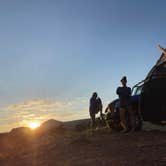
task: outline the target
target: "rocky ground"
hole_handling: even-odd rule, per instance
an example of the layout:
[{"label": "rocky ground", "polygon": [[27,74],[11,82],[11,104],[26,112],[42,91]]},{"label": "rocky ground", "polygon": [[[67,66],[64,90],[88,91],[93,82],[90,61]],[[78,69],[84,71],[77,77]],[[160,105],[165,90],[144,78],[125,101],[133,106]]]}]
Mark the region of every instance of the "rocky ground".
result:
[{"label": "rocky ground", "polygon": [[[140,132],[130,133],[125,134],[118,132],[113,132],[106,128],[101,128],[97,130],[92,134],[89,129],[83,128],[82,123],[78,125],[78,121],[74,126],[72,121],[72,127],[69,127],[70,123],[65,124],[65,125],[59,122],[54,122],[57,124],[52,128],[47,127],[45,130],[39,129],[35,131],[25,128],[21,128],[13,130],[9,133],[3,134],[0,135],[0,166],[69,166],[111,166],[109,165],[118,166],[136,166],[134,165],[143,166],[162,166],[166,165],[166,132],[155,129],[144,130]],[[51,123],[54,124],[53,120]]]}]

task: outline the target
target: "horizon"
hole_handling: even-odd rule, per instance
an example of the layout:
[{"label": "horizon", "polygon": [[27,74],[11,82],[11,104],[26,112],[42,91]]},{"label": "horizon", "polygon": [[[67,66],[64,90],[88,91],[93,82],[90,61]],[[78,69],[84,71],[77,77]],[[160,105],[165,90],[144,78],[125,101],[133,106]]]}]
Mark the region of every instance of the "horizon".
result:
[{"label": "horizon", "polygon": [[128,79],[128,86],[132,87],[138,82],[144,79],[145,77],[161,55],[160,51],[155,47],[158,43],[165,48],[166,46],[165,23],[164,21],[166,13],[164,9],[166,2],[162,0],[151,0],[151,3],[143,1],[129,0],[124,1],[120,0],[96,0],[86,1],[78,0],[62,1],[58,0],[52,1],[45,1],[41,0],[24,2],[19,0],[12,0],[0,1],[1,24],[0,33],[1,36],[0,41],[0,73],[1,77],[0,82],[0,109],[1,113],[0,126],[0,132],[8,131],[15,127],[26,126],[35,121],[41,123],[49,119],[53,119],[65,121],[87,118],[89,117],[88,110],[89,104],[89,100],[93,92],[97,91],[103,102],[104,108],[114,99],[117,98],[116,89],[120,84],[120,80],[122,76],[126,75]]}]

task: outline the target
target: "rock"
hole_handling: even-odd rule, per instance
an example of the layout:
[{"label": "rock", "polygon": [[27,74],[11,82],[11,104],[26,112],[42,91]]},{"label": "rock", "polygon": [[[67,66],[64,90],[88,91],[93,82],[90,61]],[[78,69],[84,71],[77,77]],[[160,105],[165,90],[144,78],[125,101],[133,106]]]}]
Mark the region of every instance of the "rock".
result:
[{"label": "rock", "polygon": [[52,132],[61,130],[63,127],[63,122],[58,121],[53,119],[51,119],[47,121],[42,124],[36,131],[37,133],[41,135],[42,134],[44,134]]}]

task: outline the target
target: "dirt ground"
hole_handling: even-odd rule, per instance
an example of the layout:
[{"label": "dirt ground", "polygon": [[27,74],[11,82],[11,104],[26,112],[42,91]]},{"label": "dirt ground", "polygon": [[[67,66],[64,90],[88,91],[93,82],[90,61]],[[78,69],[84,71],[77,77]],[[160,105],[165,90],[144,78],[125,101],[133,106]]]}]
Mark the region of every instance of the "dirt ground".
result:
[{"label": "dirt ground", "polygon": [[88,130],[80,132],[76,131],[61,131],[53,132],[38,136],[35,136],[33,133],[25,136],[30,138],[25,140],[25,137],[18,138],[16,137],[8,138],[8,141],[5,136],[1,137],[0,152],[0,166],[67,166],[111,166],[109,165],[118,166],[162,166],[166,165],[166,132],[154,130],[152,131],[144,131],[132,133],[127,133],[111,132],[107,129],[98,129],[93,134]]}]

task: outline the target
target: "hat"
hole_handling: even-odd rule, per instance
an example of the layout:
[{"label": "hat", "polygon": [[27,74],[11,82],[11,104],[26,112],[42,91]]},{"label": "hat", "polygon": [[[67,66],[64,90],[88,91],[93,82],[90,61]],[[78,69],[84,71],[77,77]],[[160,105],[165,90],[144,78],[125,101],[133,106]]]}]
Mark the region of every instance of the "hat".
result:
[{"label": "hat", "polygon": [[97,96],[97,92],[93,92],[92,96]]},{"label": "hat", "polygon": [[122,81],[127,81],[127,77],[125,76],[123,76],[121,80]]}]

